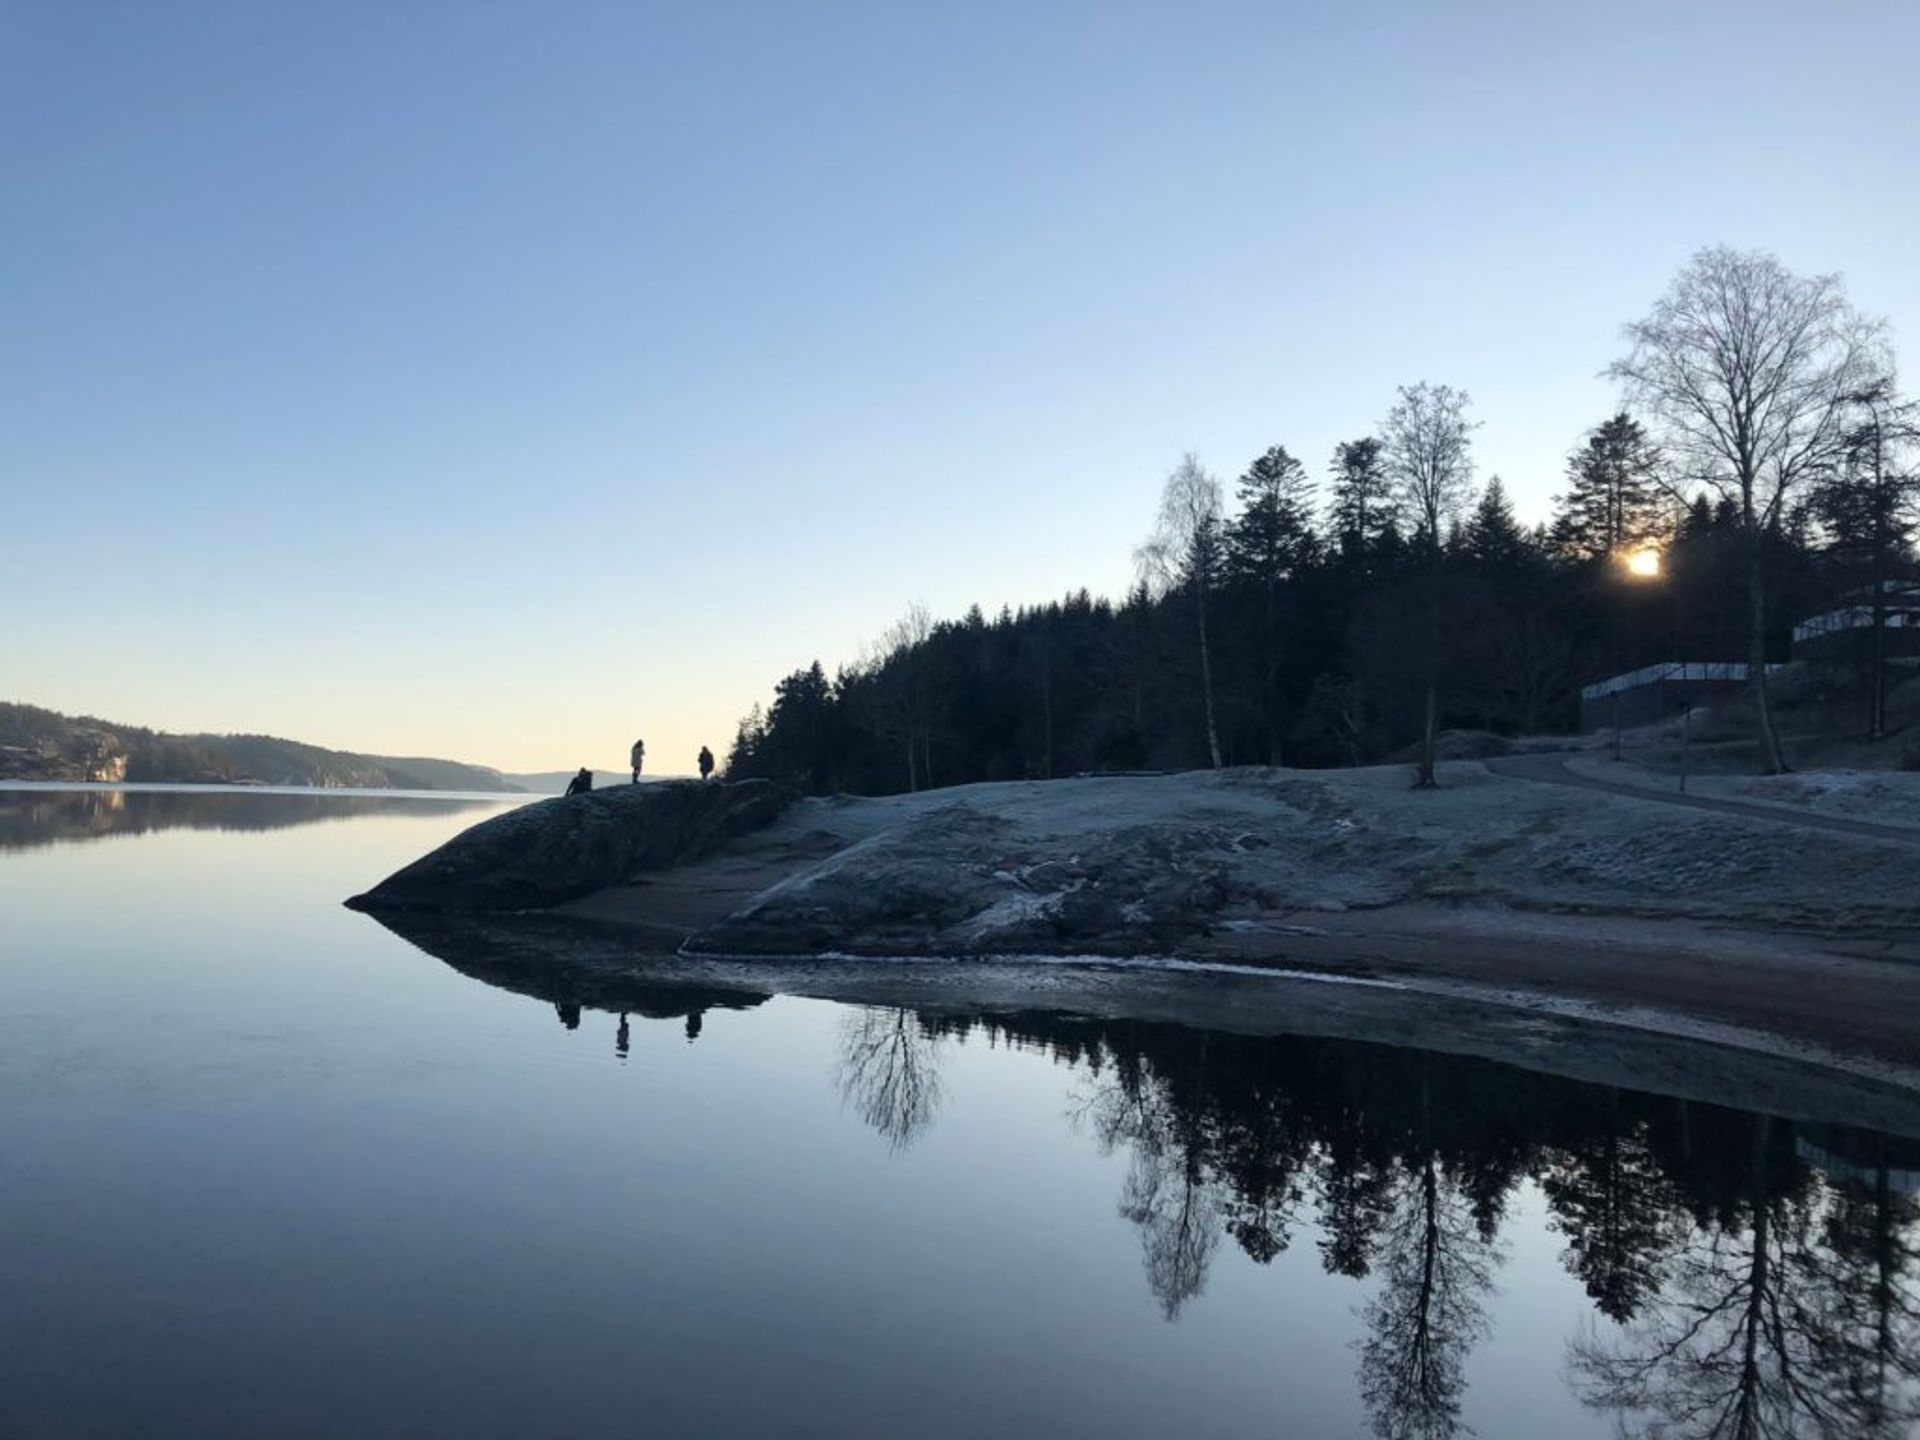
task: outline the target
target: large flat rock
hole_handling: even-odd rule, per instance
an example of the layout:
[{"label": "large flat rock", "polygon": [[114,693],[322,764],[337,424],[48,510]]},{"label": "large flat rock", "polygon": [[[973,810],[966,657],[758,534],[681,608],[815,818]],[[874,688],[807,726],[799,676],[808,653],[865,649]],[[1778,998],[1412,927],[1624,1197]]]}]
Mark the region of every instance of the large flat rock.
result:
[{"label": "large flat rock", "polygon": [[533,803],[481,822],[346,903],[357,910],[463,913],[542,910],[627,881],[644,872],[668,869],[705,857],[778,816],[792,797],[784,789],[764,780],[730,784],[688,781],[624,785]]}]

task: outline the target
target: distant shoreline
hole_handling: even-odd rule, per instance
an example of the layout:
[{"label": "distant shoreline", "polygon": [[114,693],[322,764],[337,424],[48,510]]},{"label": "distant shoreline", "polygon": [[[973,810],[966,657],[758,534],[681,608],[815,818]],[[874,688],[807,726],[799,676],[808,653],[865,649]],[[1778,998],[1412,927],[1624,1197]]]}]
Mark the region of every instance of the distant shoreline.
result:
[{"label": "distant shoreline", "polygon": [[211,782],[44,780],[0,778],[0,792],[43,793],[142,793],[291,795],[441,799],[459,799],[500,803],[523,803],[549,797],[535,791],[482,791],[326,786],[279,785],[245,781]]}]

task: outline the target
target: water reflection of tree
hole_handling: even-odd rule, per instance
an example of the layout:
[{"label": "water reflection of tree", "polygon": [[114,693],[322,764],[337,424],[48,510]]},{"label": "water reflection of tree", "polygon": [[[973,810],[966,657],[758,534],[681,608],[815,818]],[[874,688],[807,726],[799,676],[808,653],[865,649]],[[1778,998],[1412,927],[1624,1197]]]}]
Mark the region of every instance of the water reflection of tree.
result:
[{"label": "water reflection of tree", "polygon": [[[1572,1347],[1573,1368],[1585,1403],[1640,1419],[1649,1438],[1750,1440],[1787,1436],[1848,1437],[1905,1435],[1920,1416],[1913,1405],[1912,1250],[1896,1239],[1912,1216],[1898,1217],[1887,1194],[1875,1198],[1869,1218],[1794,1162],[1782,1123],[1750,1116],[1746,1192],[1727,1221],[1713,1224],[1672,1261],[1670,1281],[1642,1318],[1611,1340],[1591,1334]],[[1836,1225],[1865,1243],[1868,1257],[1833,1242]]]},{"label": "water reflection of tree", "polygon": [[1418,1079],[1419,1128],[1414,1147],[1396,1171],[1377,1245],[1381,1261],[1380,1287],[1363,1311],[1368,1333],[1359,1346],[1360,1390],[1376,1434],[1393,1439],[1452,1436],[1459,1430],[1467,1354],[1487,1332],[1486,1303],[1498,1254],[1495,1243],[1503,1184],[1490,1207],[1485,1194],[1489,1166],[1465,1167],[1465,1172],[1444,1166],[1434,1143],[1432,1119],[1432,1076],[1424,1064]]},{"label": "water reflection of tree", "polygon": [[847,1011],[841,1022],[837,1081],[843,1099],[897,1151],[911,1144],[931,1125],[945,1092],[939,1072],[940,1033],[909,1009],[867,1007]]},{"label": "water reflection of tree", "polygon": [[1820,1266],[1822,1359],[1837,1381],[1836,1405],[1857,1421],[1860,1436],[1900,1436],[1920,1427],[1920,1272],[1920,1197],[1895,1190],[1886,1137],[1870,1138],[1866,1153],[1838,1187],[1824,1224],[1825,1255]]},{"label": "water reflection of tree", "polygon": [[1207,1169],[1202,1120],[1197,1106],[1181,1106],[1170,1086],[1157,1081],[1140,1064],[1123,1062],[1110,1068],[1103,1084],[1097,1085],[1084,1108],[1103,1154],[1127,1147],[1131,1161],[1119,1203],[1119,1214],[1140,1228],[1144,1264],[1150,1289],[1168,1320],[1176,1319],[1186,1302],[1202,1292],[1222,1228],[1221,1211]]},{"label": "water reflection of tree", "polygon": [[1484,1062],[1337,1041],[1252,1039],[1135,1022],[1104,1025],[1027,1015],[988,1022],[927,1021],[945,1034],[985,1026],[999,1042],[1044,1049],[1083,1072],[1079,1116],[1103,1148],[1129,1157],[1119,1212],[1138,1228],[1149,1289],[1169,1320],[1202,1293],[1226,1236],[1256,1263],[1275,1259],[1310,1212],[1327,1273],[1373,1278],[1379,1288],[1360,1309],[1359,1384],[1376,1434],[1428,1440],[1462,1431],[1468,1356],[1485,1334],[1500,1232],[1517,1188],[1531,1176],[1565,1242],[1564,1260],[1603,1318],[1573,1350],[1572,1374],[1582,1400],[1615,1412],[1627,1433],[1655,1436],[1899,1436],[1915,1426],[1920,1344],[1916,1202],[1889,1178],[1912,1157],[1888,1159],[1887,1141],[1847,1131],[1850,1160],[1808,1159],[1792,1126],[1726,1109],[1539,1076]]},{"label": "water reflection of tree", "polygon": [[1393,1169],[1391,1161],[1379,1161],[1368,1154],[1363,1115],[1343,1114],[1324,1145],[1314,1187],[1321,1238],[1319,1244],[1323,1268],[1329,1273],[1361,1279],[1369,1274],[1377,1237],[1393,1212]]},{"label": "water reflection of tree", "polygon": [[1430,1151],[1400,1175],[1393,1214],[1381,1236],[1381,1286],[1364,1310],[1368,1334],[1359,1345],[1360,1390],[1377,1434],[1384,1437],[1445,1437],[1457,1433],[1465,1387],[1465,1359],[1487,1330],[1485,1298],[1492,1285],[1493,1246],[1481,1235],[1469,1194]]},{"label": "water reflection of tree", "polygon": [[242,786],[202,790],[10,790],[0,795],[0,850],[24,849],[180,828],[251,832],[373,816],[448,816],[497,805],[499,801],[469,799],[274,791]]},{"label": "water reflection of tree", "polygon": [[1604,1107],[1591,1127],[1573,1137],[1566,1150],[1548,1156],[1538,1178],[1554,1217],[1553,1225],[1568,1237],[1566,1265],[1604,1316],[1625,1324],[1660,1287],[1666,1261],[1684,1237],[1684,1212],[1653,1148],[1647,1123],[1622,1114],[1618,1089],[1607,1086]]},{"label": "water reflection of tree", "polygon": [[1144,1264],[1149,1286],[1167,1319],[1176,1319],[1184,1305],[1203,1291],[1211,1260],[1220,1238],[1222,1222],[1214,1187],[1210,1185],[1194,1150],[1164,1143],[1161,1136],[1151,1131],[1135,1136],[1130,1167],[1119,1205],[1120,1213],[1141,1229]]}]

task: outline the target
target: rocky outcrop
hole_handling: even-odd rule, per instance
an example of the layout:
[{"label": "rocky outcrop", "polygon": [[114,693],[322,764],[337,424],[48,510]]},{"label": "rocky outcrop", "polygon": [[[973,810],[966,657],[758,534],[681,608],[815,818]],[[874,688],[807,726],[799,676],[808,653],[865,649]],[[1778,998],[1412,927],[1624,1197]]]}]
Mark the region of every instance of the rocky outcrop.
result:
[{"label": "rocky outcrop", "polygon": [[348,902],[355,909],[460,913],[542,910],[627,881],[638,875],[696,861],[778,817],[790,799],[789,793],[765,780],[725,784],[684,781],[620,786],[537,802],[482,822]]},{"label": "rocky outcrop", "polygon": [[1243,861],[1267,841],[1240,827],[1196,821],[1126,825],[1074,836],[1069,842],[1033,832],[1002,817],[956,803],[928,812],[849,848],[778,885],[693,938],[692,951],[745,954],[824,951],[879,954],[1097,953],[1119,955],[1173,950],[1207,931],[1229,907],[1261,898]]}]

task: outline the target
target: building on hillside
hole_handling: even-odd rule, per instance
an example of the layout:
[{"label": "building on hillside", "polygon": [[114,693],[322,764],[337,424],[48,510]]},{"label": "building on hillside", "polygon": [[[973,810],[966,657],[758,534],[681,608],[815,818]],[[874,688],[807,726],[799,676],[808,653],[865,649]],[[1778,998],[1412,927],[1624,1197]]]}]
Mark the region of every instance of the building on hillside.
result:
[{"label": "building on hillside", "polygon": [[[1750,668],[1743,662],[1670,662],[1648,666],[1586,685],[1581,690],[1581,729],[1583,733],[1651,724],[1677,717],[1682,711],[1736,697],[1747,683]],[[1769,666],[1770,673],[1780,667]]]},{"label": "building on hillside", "polygon": [[[1838,608],[1804,619],[1793,628],[1791,653],[1794,660],[1821,663],[1865,663],[1873,658],[1874,613],[1873,586],[1864,586],[1841,594]],[[1920,583],[1908,580],[1882,581],[1885,653],[1889,657],[1920,657]]]}]

